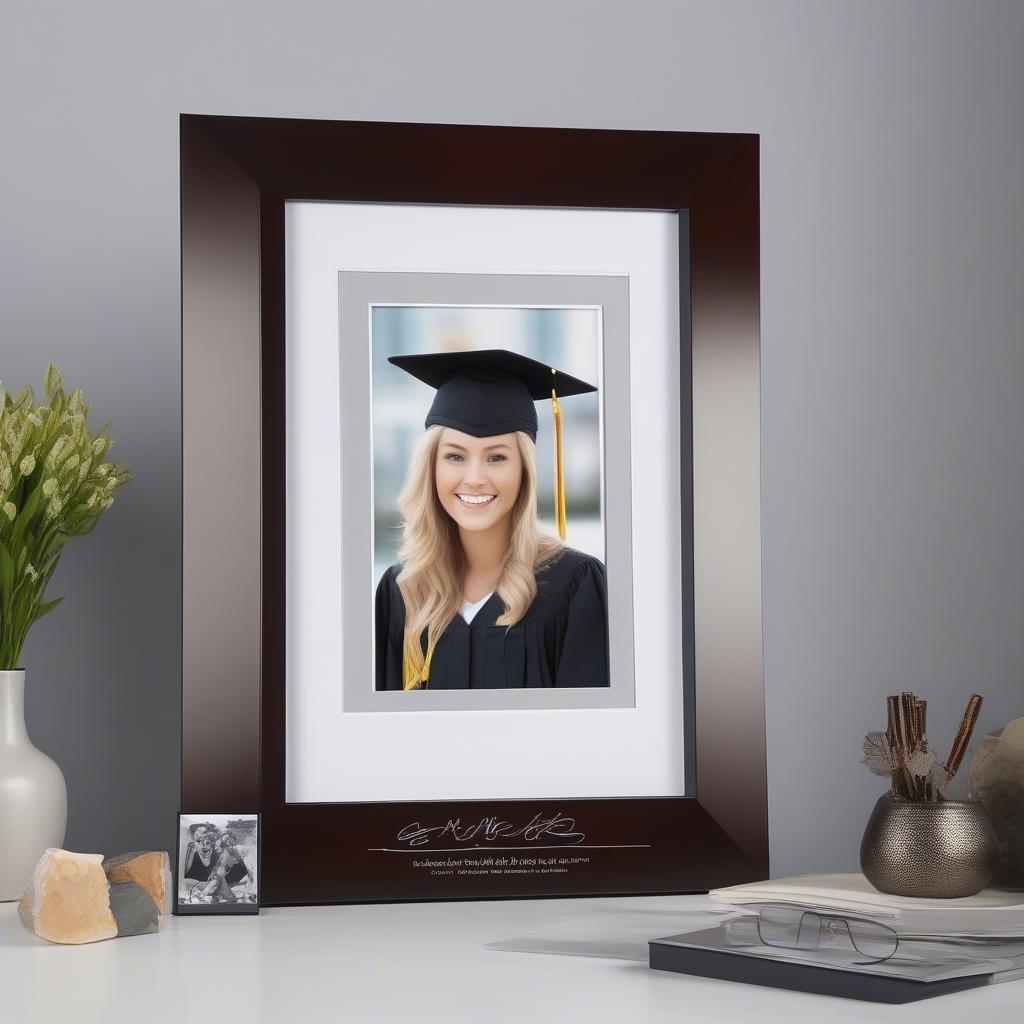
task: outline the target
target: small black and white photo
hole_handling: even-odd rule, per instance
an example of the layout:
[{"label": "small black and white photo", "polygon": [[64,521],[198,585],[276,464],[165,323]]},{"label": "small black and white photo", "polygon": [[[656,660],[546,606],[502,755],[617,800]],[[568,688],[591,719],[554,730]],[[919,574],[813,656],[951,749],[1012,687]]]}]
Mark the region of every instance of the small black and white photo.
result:
[{"label": "small black and white photo", "polygon": [[181,813],[179,817],[176,912],[180,914],[223,913],[257,913],[259,909],[258,864],[258,814],[189,814]]}]

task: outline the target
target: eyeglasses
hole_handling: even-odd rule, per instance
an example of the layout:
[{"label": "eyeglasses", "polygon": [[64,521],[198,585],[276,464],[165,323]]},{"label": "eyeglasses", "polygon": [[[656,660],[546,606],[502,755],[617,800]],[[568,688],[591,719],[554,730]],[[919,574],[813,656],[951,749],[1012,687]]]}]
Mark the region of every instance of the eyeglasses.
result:
[{"label": "eyeglasses", "polygon": [[889,959],[896,953],[899,943],[898,934],[891,928],[874,920],[806,910],[800,907],[785,905],[767,905],[761,908],[757,916],[757,934],[762,945],[788,949],[815,950],[846,943],[865,959],[857,962],[863,964],[880,963]]},{"label": "eyeglasses", "polygon": [[[824,960],[838,953],[847,963],[862,965],[882,963],[894,956],[899,947],[899,935],[891,928],[875,920],[806,909],[788,904],[767,904],[758,908],[756,912],[728,921],[725,926],[729,944],[749,946],[753,943],[780,949],[817,951]],[[865,959],[849,960],[850,952]]]}]

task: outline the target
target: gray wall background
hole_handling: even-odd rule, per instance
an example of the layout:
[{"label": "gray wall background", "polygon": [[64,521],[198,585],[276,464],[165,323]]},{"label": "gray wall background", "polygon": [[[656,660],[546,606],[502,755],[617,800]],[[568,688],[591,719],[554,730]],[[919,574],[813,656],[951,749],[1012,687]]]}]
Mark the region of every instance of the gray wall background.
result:
[{"label": "gray wall background", "polygon": [[70,787],[69,847],[102,852],[172,845],[177,806],[180,650],[180,416],[177,140],[178,112],[760,133],[762,149],[762,396],[764,629],[773,874],[854,867],[864,820],[880,788],[858,763],[860,735],[883,724],[883,695],[910,687],[930,700],[932,736],[946,744],[971,689],[983,694],[982,733],[1024,713],[1024,546],[1021,542],[1024,452],[1024,8],[1017,2],[574,2],[570,0],[317,3],[6,3],[2,15],[3,170],[0,377],[11,388],[40,380],[51,359],[113,425],[116,457],[138,473],[94,534],[69,546],[53,586],[68,599],[30,637],[28,715],[33,739],[62,765]]}]

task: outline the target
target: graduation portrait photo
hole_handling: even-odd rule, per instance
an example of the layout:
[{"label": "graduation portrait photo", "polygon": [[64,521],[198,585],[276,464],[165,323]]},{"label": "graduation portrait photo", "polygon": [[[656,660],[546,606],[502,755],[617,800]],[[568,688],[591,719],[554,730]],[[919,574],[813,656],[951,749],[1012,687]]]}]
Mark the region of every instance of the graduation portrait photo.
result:
[{"label": "graduation portrait photo", "polygon": [[607,593],[602,506],[600,379],[600,311],[592,308],[377,306],[372,310],[374,482],[375,689],[407,691],[609,686]]}]

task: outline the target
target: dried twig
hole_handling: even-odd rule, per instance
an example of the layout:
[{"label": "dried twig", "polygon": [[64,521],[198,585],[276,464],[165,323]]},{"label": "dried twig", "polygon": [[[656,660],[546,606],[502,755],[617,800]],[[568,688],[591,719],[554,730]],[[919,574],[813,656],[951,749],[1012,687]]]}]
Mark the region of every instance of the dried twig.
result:
[{"label": "dried twig", "polygon": [[909,752],[918,746],[918,738],[916,729],[915,698],[912,692],[903,692],[900,698],[900,702],[906,745]]},{"label": "dried twig", "polygon": [[945,766],[946,772],[945,781],[940,788],[940,796],[956,775],[968,747],[979,714],[983,699],[979,694],[972,694],[969,700],[959,727],[952,745],[950,754]]},{"label": "dried twig", "polygon": [[899,711],[898,698],[891,696],[887,698],[887,737],[890,748],[900,743],[899,726]]},{"label": "dried twig", "polygon": [[916,729],[922,748],[927,749],[927,702],[915,698],[915,717]]}]

